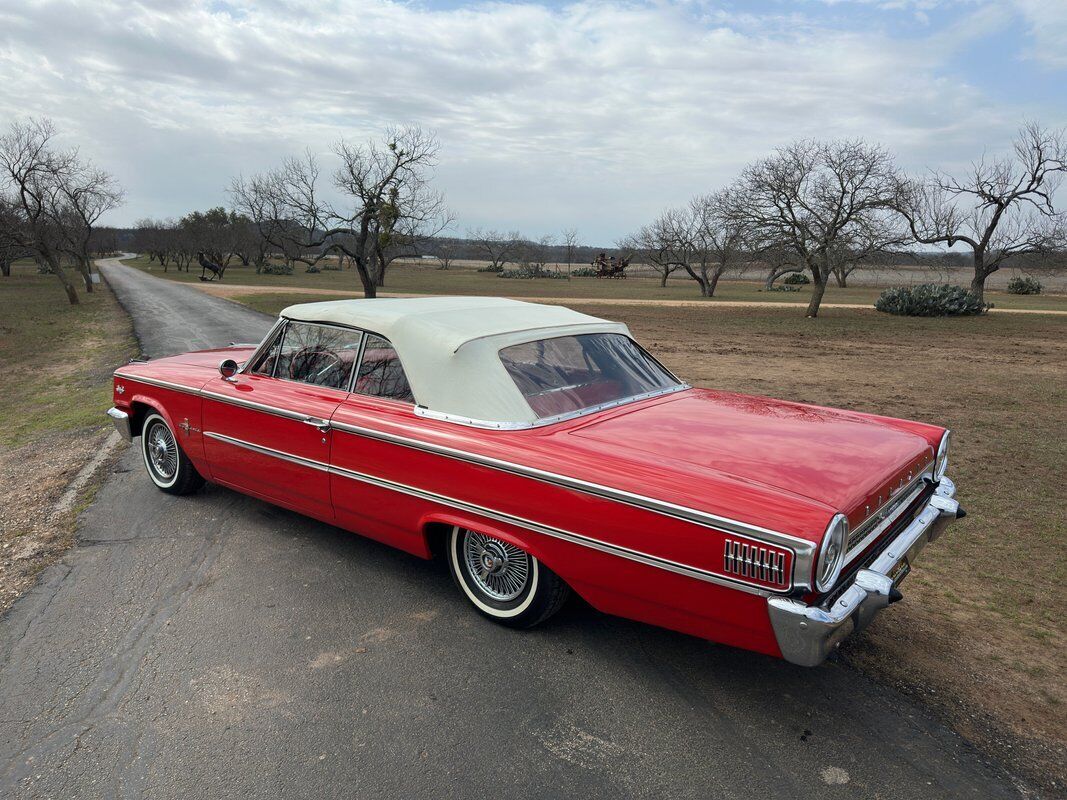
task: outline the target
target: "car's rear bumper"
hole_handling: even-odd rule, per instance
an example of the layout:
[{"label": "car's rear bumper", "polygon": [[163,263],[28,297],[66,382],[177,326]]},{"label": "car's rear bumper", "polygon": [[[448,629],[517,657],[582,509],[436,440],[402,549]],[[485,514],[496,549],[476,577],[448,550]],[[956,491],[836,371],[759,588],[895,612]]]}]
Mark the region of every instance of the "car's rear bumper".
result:
[{"label": "car's rear bumper", "polygon": [[963,514],[955,499],[956,489],[952,481],[944,476],[925,506],[905,529],[901,531],[871,564],[857,573],[848,587],[829,607],[810,606],[794,599],[775,597],[768,598],[769,615],[782,656],[790,662],[805,666],[817,666],[849,635],[866,627],[877,614],[899,596],[891,576],[899,564],[906,558],[909,565],[926,544],[939,536],[948,522]]},{"label": "car's rear bumper", "polygon": [[118,408],[112,407],[106,413],[111,420],[115,428],[127,442],[132,441],[131,421],[128,414]]}]

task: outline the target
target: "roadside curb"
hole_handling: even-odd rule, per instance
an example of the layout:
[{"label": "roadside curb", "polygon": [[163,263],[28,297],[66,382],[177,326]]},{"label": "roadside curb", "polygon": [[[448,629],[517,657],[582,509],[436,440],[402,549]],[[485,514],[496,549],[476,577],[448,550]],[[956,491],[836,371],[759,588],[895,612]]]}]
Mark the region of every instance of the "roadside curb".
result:
[{"label": "roadside curb", "polygon": [[80,469],[53,507],[52,512],[54,516],[65,514],[72,510],[80,493],[90,482],[122,442],[122,438],[117,431],[112,431],[94,456]]}]

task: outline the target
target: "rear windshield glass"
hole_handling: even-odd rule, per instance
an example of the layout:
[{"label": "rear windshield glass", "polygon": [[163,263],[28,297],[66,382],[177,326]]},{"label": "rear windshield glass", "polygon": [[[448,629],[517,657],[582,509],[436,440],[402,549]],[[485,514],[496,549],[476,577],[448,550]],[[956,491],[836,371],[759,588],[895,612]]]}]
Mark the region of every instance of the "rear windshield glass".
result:
[{"label": "rear windshield glass", "polygon": [[679,385],[673,377],[630,339],[624,335],[599,333],[545,339],[504,348],[499,352],[503,365],[538,417],[549,418]]}]

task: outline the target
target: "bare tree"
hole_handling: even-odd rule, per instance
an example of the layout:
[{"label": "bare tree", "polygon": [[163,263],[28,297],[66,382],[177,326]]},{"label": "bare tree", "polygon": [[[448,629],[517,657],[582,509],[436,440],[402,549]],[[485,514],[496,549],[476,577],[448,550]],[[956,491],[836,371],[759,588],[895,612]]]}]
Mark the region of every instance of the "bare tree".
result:
[{"label": "bare tree", "polygon": [[449,270],[456,257],[457,252],[459,249],[459,243],[454,239],[442,239],[437,242],[436,251],[438,260],[438,264],[437,268],[441,270]]},{"label": "bare tree", "polygon": [[900,182],[897,207],[907,222],[914,240],[922,244],[966,245],[973,253],[973,275],[970,289],[980,298],[984,297],[985,280],[1011,258],[1024,254],[1044,254],[1063,246],[1064,216],[1055,210],[1053,196],[1067,168],[1067,142],[1064,131],[1049,131],[1032,122],[1021,129],[1013,145],[1013,155],[973,162],[967,174],[957,178],[937,171],[925,179],[907,179]]},{"label": "bare tree", "polygon": [[485,230],[478,228],[467,231],[467,237],[478,251],[490,262],[491,269],[496,270],[501,269],[515,257],[523,241],[523,235],[517,231],[512,231],[505,234],[494,230]]},{"label": "bare tree", "polygon": [[59,279],[71,303],[77,303],[77,295],[63,268],[63,259],[70,261],[83,277],[86,292],[92,292],[91,262],[94,230],[101,217],[121,203],[122,192],[111,175],[80,158],[76,150],[59,151],[54,146],[55,129],[49,120],[32,120],[25,123],[14,123],[0,141],[0,188],[4,196],[0,201],[3,210],[0,214],[0,247],[33,252]]},{"label": "bare tree", "polygon": [[31,251],[22,244],[22,238],[18,232],[21,220],[14,206],[4,198],[0,196],[0,273],[4,277],[10,277],[12,262],[20,258],[32,255]]},{"label": "bare tree", "polygon": [[692,199],[686,209],[683,218],[687,223],[682,233],[689,238],[688,251],[690,260],[682,266],[699,285],[702,296],[713,297],[720,277],[730,268],[741,262],[745,240],[745,230],[743,225],[729,215],[728,211],[734,201],[726,191],[716,194],[699,196]]},{"label": "bare tree", "polygon": [[847,281],[853,272],[875,261],[882,260],[891,253],[893,248],[898,248],[909,243],[911,237],[905,227],[899,224],[899,220],[879,217],[877,226],[872,228],[865,225],[858,225],[850,234],[828,251],[830,268],[839,288],[847,288]]},{"label": "bare tree", "polygon": [[543,274],[550,259],[552,249],[555,243],[555,237],[549,233],[535,240],[524,242],[524,259],[537,275]]},{"label": "bare tree", "polygon": [[740,263],[745,239],[745,228],[728,213],[730,197],[725,193],[696,196],[684,207],[667,209],[654,221],[620,243],[620,246],[634,249],[659,273],[663,287],[672,272],[682,268],[698,285],[702,296],[713,297],[719,280],[726,270]]},{"label": "bare tree", "polygon": [[333,185],[344,196],[345,206],[336,205],[322,196],[320,169],[316,158],[309,152],[301,159],[288,158],[279,168],[248,179],[240,177],[231,182],[231,192],[237,210],[256,222],[262,235],[288,258],[311,266],[333,252],[341,252],[355,263],[366,297],[375,297],[382,275],[382,235],[393,236],[399,229],[409,235],[427,221],[445,213],[442,196],[430,189],[429,182],[439,148],[435,136],[416,127],[389,129],[382,141],[355,145],[342,141],[334,148],[340,164],[333,176]]},{"label": "bare tree", "polygon": [[816,318],[832,269],[833,251],[851,238],[859,227],[874,230],[890,221],[899,179],[891,157],[885,149],[857,140],[814,141],[802,140],[781,148],[774,155],[748,166],[728,193],[731,202],[723,210],[755,242],[788,248],[813,276],[813,291],[806,315]]},{"label": "bare tree", "polygon": [[61,252],[67,255],[82,276],[87,294],[92,292],[92,275],[91,271],[92,243],[95,227],[103,215],[119,206],[123,198],[123,192],[113,177],[105,171],[88,164],[80,164],[61,184],[62,204],[59,210],[61,222],[59,226],[60,236],[57,245]]},{"label": "bare tree", "polygon": [[578,231],[573,228],[568,228],[563,231],[562,236],[562,242],[567,265],[568,278],[570,276],[576,252],[580,242]]},{"label": "bare tree", "polygon": [[682,267],[683,259],[688,259],[688,254],[679,250],[679,240],[676,234],[680,226],[676,218],[679,212],[675,210],[668,210],[650,224],[644,226],[635,233],[619,241],[617,245],[622,250],[631,250],[656,271],[660,277],[660,286],[665,287],[671,274]]},{"label": "bare tree", "polygon": [[764,290],[770,290],[778,279],[786,275],[804,272],[804,267],[792,249],[778,242],[766,241],[758,242],[753,251],[753,256],[761,261],[767,269],[764,280]]}]

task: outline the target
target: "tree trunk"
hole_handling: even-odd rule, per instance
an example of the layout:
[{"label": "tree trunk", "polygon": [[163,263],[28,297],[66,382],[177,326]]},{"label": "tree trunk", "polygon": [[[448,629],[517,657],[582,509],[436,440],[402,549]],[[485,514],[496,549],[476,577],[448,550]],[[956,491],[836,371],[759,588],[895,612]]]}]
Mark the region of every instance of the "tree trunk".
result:
[{"label": "tree trunk", "polygon": [[377,290],[377,282],[375,276],[370,275],[362,259],[353,259],[356,263],[357,272],[358,272],[364,292],[365,298],[375,298]]},{"label": "tree trunk", "polygon": [[80,303],[74,285],[66,274],[58,260],[50,254],[45,256],[50,267],[63,287],[69,301],[70,305],[76,305]]},{"label": "tree trunk", "polygon": [[843,270],[835,270],[834,274],[837,284],[839,288],[847,288],[847,273]]},{"label": "tree trunk", "polygon": [[661,282],[660,284],[661,288],[666,288],[669,275],[668,271],[664,270],[661,277]]},{"label": "tree trunk", "polygon": [[979,301],[984,301],[984,287],[986,279],[990,273],[986,271],[985,260],[985,252],[977,249],[974,253],[974,276],[971,283],[971,292],[976,295]]},{"label": "tree trunk", "polygon": [[817,317],[820,306],[826,287],[828,276],[813,270],[813,287],[811,299],[806,312],[806,316],[810,318],[815,318]]},{"label": "tree trunk", "polygon": [[93,289],[91,267],[91,263],[86,259],[79,259],[77,267],[84,281],[86,293],[92,293]]},{"label": "tree trunk", "polygon": [[11,273],[11,261],[3,258],[0,262],[0,271],[3,277],[10,277]]},{"label": "tree trunk", "polygon": [[712,276],[710,282],[707,297],[714,297],[714,295],[717,285],[722,273],[716,272]]}]

